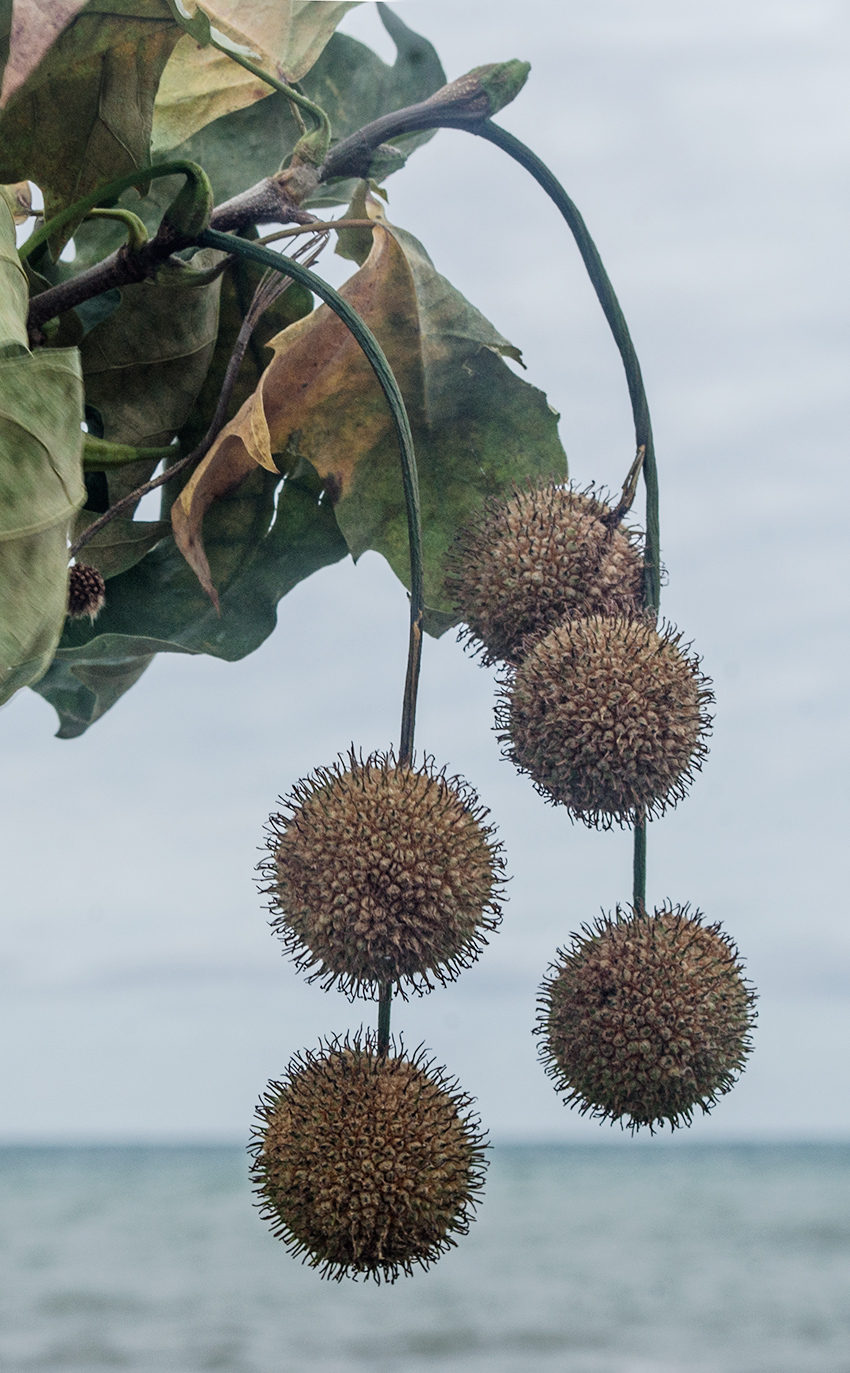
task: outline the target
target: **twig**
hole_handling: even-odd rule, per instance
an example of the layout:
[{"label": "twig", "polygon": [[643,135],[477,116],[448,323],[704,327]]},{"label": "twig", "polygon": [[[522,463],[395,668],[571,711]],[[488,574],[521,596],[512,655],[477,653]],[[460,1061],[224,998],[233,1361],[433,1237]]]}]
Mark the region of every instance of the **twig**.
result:
[{"label": "twig", "polygon": [[278,230],[255,240],[262,245],[267,245],[280,239],[315,232],[321,232],[346,228],[375,228],[375,221],[367,219],[342,219],[325,221],[311,221],[303,225],[298,225],[291,228]]}]

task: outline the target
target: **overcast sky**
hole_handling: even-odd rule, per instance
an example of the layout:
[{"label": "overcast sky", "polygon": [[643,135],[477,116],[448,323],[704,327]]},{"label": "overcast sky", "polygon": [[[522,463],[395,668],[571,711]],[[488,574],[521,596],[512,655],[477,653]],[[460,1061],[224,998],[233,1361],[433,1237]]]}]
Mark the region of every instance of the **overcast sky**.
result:
[{"label": "overcast sky", "polygon": [[[756,1136],[810,1138],[850,1136],[850,914],[847,895],[848,655],[848,85],[850,18],[846,5],[808,0],[608,0],[604,3],[407,0],[401,15],[436,44],[450,78],[484,62],[520,56],[533,64],[526,90],[499,118],[550,163],[583,212],[618,291],[641,359],[654,420],[660,474],[665,613],[693,639],[717,688],[712,752],[686,803],[649,829],[649,900],[692,901],[736,937],[761,996],[755,1055],[740,1085],[690,1137],[704,1141]],[[253,875],[263,823],[279,792],[350,744],[384,748],[396,738],[406,639],[406,597],[378,556],[321,571],[281,603],[277,633],[241,664],[165,656],[82,740],[57,742],[52,708],[26,691],[0,713],[0,848],[4,933],[0,961],[0,1137],[7,1139],[245,1139],[257,1094],[296,1049],[372,1018],[372,1008],[303,985],[269,933]],[[531,1032],[537,983],[570,930],[630,896],[630,835],[575,827],[500,760],[492,729],[493,680],[449,636],[426,644],[417,742],[475,785],[502,833],[512,880],[504,925],[476,967],[451,988],[393,1011],[408,1043],[426,1042],[472,1094],[496,1139],[621,1139],[565,1110],[538,1066]],[[525,353],[529,379],[549,393],[576,479],[619,485],[632,457],[633,432],[618,358],[565,226],[532,181],[495,149],[459,133],[441,132],[390,184],[389,218],[420,236],[440,269]],[[342,27],[390,57],[393,50],[369,3],[348,15]],[[348,267],[330,256],[320,268],[338,284]]]}]

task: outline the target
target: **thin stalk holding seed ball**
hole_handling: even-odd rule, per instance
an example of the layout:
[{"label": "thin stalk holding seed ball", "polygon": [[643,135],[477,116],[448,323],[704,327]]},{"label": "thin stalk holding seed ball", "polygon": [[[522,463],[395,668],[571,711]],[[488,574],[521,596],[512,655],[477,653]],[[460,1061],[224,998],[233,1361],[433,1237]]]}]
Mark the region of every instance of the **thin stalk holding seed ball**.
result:
[{"label": "thin stalk holding seed ball", "polygon": [[[648,611],[657,615],[660,597],[660,534],[657,472],[650,414],[638,358],[620,305],[595,244],[579,211],[549,168],[522,142],[506,130],[488,120],[470,131],[499,147],[527,170],[554,202],[570,228],[622,358],[632,407],[638,457],[646,488],[646,535],[644,561],[644,603]],[[633,905],[642,914],[646,908],[646,820],[639,817],[634,825]]]},{"label": "thin stalk holding seed ball", "polygon": [[[417,464],[409,418],[397,381],[381,348],[371,331],[359,315],[340,294],[303,265],[259,245],[208,229],[199,238],[198,243],[228,252],[235,251],[269,268],[286,273],[315,293],[346,325],[365,354],[386,397],[391,412],[399,447],[408,527],[411,575],[409,644],[403,702],[398,763],[403,767],[412,763],[416,707],[421,659],[424,598],[421,519]],[[392,983],[382,984],[379,1000],[378,1053],[387,1054],[389,1042]]]},{"label": "thin stalk holding seed ball", "polygon": [[522,142],[500,126],[487,121],[471,131],[502,149],[528,171],[554,202],[571,230],[623,361],[631,401],[638,453],[643,448],[642,468],[646,485],[646,528],[644,601],[647,609],[658,613],[660,591],[660,544],[657,477],[651,421],[640,366],[622,310],[598,251],[577,208],[548,167]]}]

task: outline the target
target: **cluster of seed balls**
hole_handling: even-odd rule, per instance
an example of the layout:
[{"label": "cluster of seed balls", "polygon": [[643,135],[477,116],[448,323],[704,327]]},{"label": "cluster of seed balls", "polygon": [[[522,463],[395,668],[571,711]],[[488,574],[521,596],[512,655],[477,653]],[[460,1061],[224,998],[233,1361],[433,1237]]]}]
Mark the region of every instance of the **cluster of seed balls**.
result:
[{"label": "cluster of seed balls", "polygon": [[[642,824],[683,798],[705,754],[712,692],[698,662],[671,627],[657,626],[644,609],[642,540],[599,495],[552,482],[515,491],[506,499],[491,499],[459,537],[453,550],[449,584],[468,642],[485,663],[505,665],[497,722],[505,753],[548,800],[566,806],[574,818],[598,827]],[[683,908],[662,907],[649,914],[631,909],[575,937],[572,947],[561,952],[543,987],[538,1032],[542,1037],[541,1058],[568,1104],[631,1127],[688,1123],[695,1106],[706,1110],[733,1085],[749,1052],[754,1003],[733,947],[720,930]]]},{"label": "cluster of seed balls", "polygon": [[[401,765],[391,753],[361,757],[354,752],[298,783],[268,824],[266,853],[260,865],[262,891],[268,896],[273,928],[300,969],[353,997],[377,998],[387,986],[404,995],[450,981],[475,959],[499,921],[504,864],[500,846],[471,787],[435,768],[433,760]],[[370,1035],[347,1042],[332,1041],[292,1062],[282,1082],[272,1083],[260,1104],[254,1147],[254,1179],[262,1208],[276,1234],[326,1276],[362,1275],[386,1282],[432,1261],[466,1231],[483,1175],[484,1143],[467,1109],[470,1101],[428,1061],[399,1047],[382,1052]]]}]

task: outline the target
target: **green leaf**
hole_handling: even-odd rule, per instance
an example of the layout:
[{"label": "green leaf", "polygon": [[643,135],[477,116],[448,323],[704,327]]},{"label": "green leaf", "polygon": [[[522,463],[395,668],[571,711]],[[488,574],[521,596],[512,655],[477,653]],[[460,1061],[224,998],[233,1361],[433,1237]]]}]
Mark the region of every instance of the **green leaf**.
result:
[{"label": "green leaf", "polygon": [[[426,628],[438,634],[457,620],[445,585],[446,555],[458,529],[487,498],[533,476],[566,476],[566,459],[557,434],[557,419],[544,394],[516,376],[502,359],[521,355],[436,269],[422,246],[410,235],[388,224],[377,201],[365,197],[362,203],[375,221],[373,246],[362,267],[341,292],[376,335],[395,374],[409,412],[419,468],[425,564]],[[401,579],[409,584],[407,522],[397,442],[386,400],[360,348],[335,314],[325,305],[272,340],[275,355],[254,395],[223,430],[172,506],[172,524],[180,547],[206,586],[217,588],[205,565],[206,515],[215,513],[217,500],[258,464],[274,470],[274,455],[295,449],[315,467],[334,503],[339,526],[354,557],[370,548],[383,553]]]},{"label": "green leaf", "polygon": [[[170,535],[171,527],[168,521],[139,521],[117,517],[112,520],[84,546],[81,561],[96,568],[106,580],[116,577],[135,565],[164,538]],[[83,511],[77,518],[74,529],[74,539],[78,538],[96,517],[90,511]]]},{"label": "green leaf", "polygon": [[[73,662],[57,657],[34,689],[55,707],[61,725],[56,737],[66,739],[80,737],[90,725],[104,714],[141,676],[163,646],[155,641],[146,644],[144,640],[123,641],[120,636],[102,636],[88,653],[81,652]],[[172,651],[182,651],[171,645],[166,646]]]},{"label": "green leaf", "polygon": [[[253,52],[253,61],[273,75],[297,83],[313,66],[344,14],[353,7],[352,0],[278,0],[271,6],[267,0],[212,0],[201,7],[213,24],[238,45]],[[214,120],[251,105],[269,95],[269,86],[214,47],[201,47],[188,33],[178,44],[164,72],[156,102],[152,140],[157,151],[175,147]]]},{"label": "green leaf", "polygon": [[68,623],[53,665],[35,689],[53,703],[60,716],[60,737],[69,738],[81,733],[139,677],[155,651],[204,653],[233,662],[254,651],[275,628],[277,602],[299,582],[319,569],[345,557],[348,551],[316,474],[304,464],[283,483],[275,511],[275,493],[281,479],[259,470],[233,495],[219,502],[209,518],[208,543],[210,558],[221,594],[221,616],[217,615],[171,539],[162,542],[132,569],[110,580],[106,605],[94,625],[84,620]]},{"label": "green leaf", "polygon": [[12,0],[0,0],[0,90],[1,92],[9,53],[12,21]]},{"label": "green leaf", "polygon": [[[171,258],[159,268],[156,280],[123,287],[120,307],[87,334],[80,345],[87,403],[100,413],[104,440],[139,447],[166,446],[186,422],[205,379],[217,340],[220,278],[208,282],[204,272],[222,260],[220,253],[206,251],[196,254],[191,265]],[[153,458],[108,473],[110,502],[117,501],[150,477],[158,461]]]},{"label": "green leaf", "polygon": [[15,229],[12,211],[7,199],[4,195],[0,204],[0,357],[6,357],[28,351],[28,339],[26,323],[29,300],[29,292],[27,278],[17,254],[15,243]]},{"label": "green leaf", "polygon": [[[0,704],[10,698],[20,687],[37,681],[50,662],[64,622],[67,602],[67,528],[86,496],[82,475],[82,383],[77,350],[44,350],[31,355],[19,341],[26,310],[14,277],[6,278],[12,292],[2,317],[11,333],[12,353],[0,358]],[[6,199],[0,197],[0,262],[4,266],[15,241],[14,224]]]},{"label": "green leaf", "polygon": [[[104,182],[148,164],[154,100],[161,74],[181,34],[164,0],[91,0],[82,7],[60,2],[55,9],[59,18],[71,18],[58,33],[47,17],[47,36],[55,38],[33,68],[32,54],[39,27],[45,29],[45,6],[35,0],[22,0],[20,24],[17,4],[15,35],[6,75],[5,107],[0,115],[0,182],[32,180],[42,189],[48,219]],[[55,257],[75,229],[69,222],[50,245]],[[24,79],[9,91],[11,68]],[[23,48],[20,55],[14,50],[18,41]]]}]

